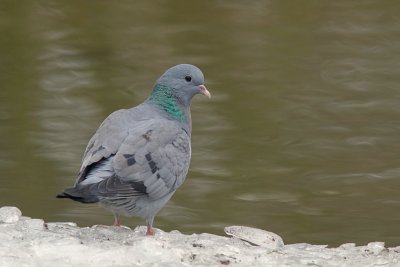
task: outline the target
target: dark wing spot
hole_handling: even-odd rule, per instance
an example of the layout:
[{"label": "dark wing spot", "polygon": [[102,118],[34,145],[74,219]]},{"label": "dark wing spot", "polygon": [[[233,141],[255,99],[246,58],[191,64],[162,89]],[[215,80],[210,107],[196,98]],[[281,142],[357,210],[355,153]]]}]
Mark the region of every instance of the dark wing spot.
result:
[{"label": "dark wing spot", "polygon": [[127,159],[127,162],[128,166],[131,166],[135,164],[136,162],[135,158],[131,158]]},{"label": "dark wing spot", "polygon": [[156,175],[157,179],[158,179],[162,178],[161,177],[159,173],[157,173],[157,177]]},{"label": "dark wing spot", "polygon": [[155,162],[154,161],[150,161],[149,164],[150,167],[153,174],[158,170],[158,167],[157,167]]},{"label": "dark wing spot", "polygon": [[154,174],[158,169],[159,169],[154,161],[153,161],[150,153],[149,153],[145,155],[146,159],[147,160],[152,173]]},{"label": "dark wing spot", "polygon": [[149,153],[145,155],[145,157],[147,161],[151,161],[152,159],[152,158],[150,153]]},{"label": "dark wing spot", "polygon": [[124,158],[127,159],[135,156],[133,155],[135,154],[123,154]]},{"label": "dark wing spot", "polygon": [[134,165],[136,163],[135,156],[134,158],[135,154],[123,154],[124,157],[127,161],[127,165],[130,166]]}]

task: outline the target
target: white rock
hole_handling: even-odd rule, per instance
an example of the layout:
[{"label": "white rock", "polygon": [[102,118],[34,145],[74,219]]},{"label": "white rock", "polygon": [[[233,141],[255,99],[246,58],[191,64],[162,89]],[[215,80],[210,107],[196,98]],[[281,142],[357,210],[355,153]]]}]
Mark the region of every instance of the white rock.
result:
[{"label": "white rock", "polygon": [[366,252],[370,252],[375,255],[377,255],[381,253],[381,252],[385,250],[385,243],[383,242],[371,242],[367,244]]},{"label": "white rock", "polygon": [[353,248],[357,245],[354,243],[345,243],[339,246],[340,249],[345,249],[343,250]]},{"label": "white rock", "polygon": [[[251,266],[259,267],[302,266],[400,266],[400,247],[385,248],[383,242],[372,242],[365,246],[357,246],[353,244],[344,244],[337,248],[329,248],[324,245],[313,245],[304,243],[284,245],[282,241],[278,242],[279,249],[266,249],[265,244],[274,244],[278,240],[275,234],[258,229],[246,227],[234,227],[225,229],[229,234],[239,238],[232,238],[205,233],[188,235],[182,234],[177,231],[167,232],[157,229],[155,236],[149,237],[145,235],[145,228],[141,227],[135,231],[128,228],[118,227],[102,227],[98,226],[81,228],[69,223],[47,223],[43,228],[44,222],[40,219],[21,218],[17,223],[0,223],[0,266],[41,266],[45,267],[90,266],[163,266],[223,266],[227,265],[232,267]],[[246,242],[259,243],[257,247]],[[248,242],[241,241],[239,237],[243,238]]]},{"label": "white rock", "polygon": [[264,247],[271,249],[276,249],[281,247],[284,245],[283,241],[281,237],[274,233],[259,229],[250,227],[242,226],[231,226],[223,228],[226,234],[240,239],[250,243],[256,245]]},{"label": "white rock", "polygon": [[22,214],[20,210],[18,208],[14,207],[5,206],[0,208],[0,223],[13,223],[17,222],[20,218]]},{"label": "white rock", "polygon": [[40,230],[44,229],[45,225],[44,220],[40,219],[26,219],[28,220],[23,220],[18,222],[17,227],[20,228],[20,227],[24,228],[28,228],[34,230]]}]

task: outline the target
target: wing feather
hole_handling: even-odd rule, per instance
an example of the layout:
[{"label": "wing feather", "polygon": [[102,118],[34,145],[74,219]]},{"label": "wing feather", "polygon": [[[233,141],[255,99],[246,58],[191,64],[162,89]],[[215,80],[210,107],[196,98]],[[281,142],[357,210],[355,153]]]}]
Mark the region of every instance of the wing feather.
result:
[{"label": "wing feather", "polygon": [[[151,119],[137,123],[131,128],[121,131],[121,125],[110,123],[108,118],[101,126],[91,140],[86,150],[80,174],[77,181],[77,186],[88,193],[113,202],[123,199],[146,195],[151,199],[159,199],[169,194],[182,184],[186,176],[190,160],[190,138],[185,130],[177,126],[177,123],[171,121]],[[105,173],[111,174],[107,177],[99,177]],[[119,135],[114,133],[119,130]]]}]

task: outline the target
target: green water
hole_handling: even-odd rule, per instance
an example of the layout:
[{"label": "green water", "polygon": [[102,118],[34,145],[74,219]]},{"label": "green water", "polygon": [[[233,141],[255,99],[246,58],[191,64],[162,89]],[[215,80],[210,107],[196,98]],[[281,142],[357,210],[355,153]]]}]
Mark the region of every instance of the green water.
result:
[{"label": "green water", "polygon": [[[0,6],[0,205],[18,206],[26,216],[43,218],[47,221],[75,221],[81,226],[113,223],[113,215],[99,207],[55,199],[56,193],[74,182],[86,144],[97,127],[108,114],[117,109],[137,105],[148,97],[155,81],[167,68],[179,63],[190,63],[199,66],[205,74],[206,84],[214,98],[195,97],[192,107],[193,128],[192,141],[192,163],[187,180],[156,218],[154,226],[166,230],[177,229],[185,233],[204,232],[223,234],[223,227],[229,225],[247,225],[265,229],[281,235],[286,243],[301,242],[335,245],[347,242],[385,241],[389,246],[400,245],[400,91],[400,3],[395,1],[173,1],[21,1],[1,0]],[[123,218],[122,223],[132,227],[145,222],[140,219]]]}]

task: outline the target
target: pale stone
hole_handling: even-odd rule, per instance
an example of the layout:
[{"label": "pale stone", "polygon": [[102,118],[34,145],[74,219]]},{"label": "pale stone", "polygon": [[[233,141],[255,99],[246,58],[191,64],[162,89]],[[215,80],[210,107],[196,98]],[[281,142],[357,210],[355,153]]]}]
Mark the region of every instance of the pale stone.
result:
[{"label": "pale stone", "polygon": [[14,207],[5,206],[0,208],[0,223],[13,223],[18,222],[22,214],[20,210],[18,208]]},{"label": "pale stone", "polygon": [[245,241],[250,243],[256,245],[272,249],[276,249],[282,247],[284,243],[281,237],[274,233],[270,232],[260,229],[250,227],[242,226],[230,226],[223,228],[226,234]]}]

